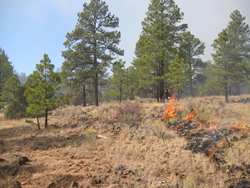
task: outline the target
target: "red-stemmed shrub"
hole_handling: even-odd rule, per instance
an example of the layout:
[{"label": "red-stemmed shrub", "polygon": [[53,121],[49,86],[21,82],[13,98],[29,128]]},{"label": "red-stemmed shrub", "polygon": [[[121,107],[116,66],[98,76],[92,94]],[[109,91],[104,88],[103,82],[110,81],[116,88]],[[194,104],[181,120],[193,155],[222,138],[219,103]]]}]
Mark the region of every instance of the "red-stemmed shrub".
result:
[{"label": "red-stemmed shrub", "polygon": [[116,114],[114,118],[119,122],[124,123],[131,124],[131,126],[136,125],[140,119],[141,114],[142,110],[142,109],[140,105],[141,104],[129,102],[122,105],[118,108],[118,112]]}]

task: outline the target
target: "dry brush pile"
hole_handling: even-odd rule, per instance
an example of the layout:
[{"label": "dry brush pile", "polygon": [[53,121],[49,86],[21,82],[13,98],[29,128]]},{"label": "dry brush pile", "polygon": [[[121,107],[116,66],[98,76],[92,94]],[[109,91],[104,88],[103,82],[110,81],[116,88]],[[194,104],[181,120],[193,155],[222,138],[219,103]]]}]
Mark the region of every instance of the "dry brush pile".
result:
[{"label": "dry brush pile", "polygon": [[134,101],[126,101],[121,104],[117,103],[101,104],[100,106],[76,107],[70,106],[66,108],[55,110],[49,118],[50,125],[48,129],[37,130],[35,126],[24,120],[14,121],[7,121],[0,117],[0,187],[64,187],[149,187],[153,188],[164,187],[248,187],[250,183],[249,145],[250,141],[248,120],[249,108],[247,96],[240,97],[236,97],[229,103],[225,104],[222,97],[214,97],[187,99],[176,101],[172,98],[169,102],[157,103],[152,99],[138,99]]}]

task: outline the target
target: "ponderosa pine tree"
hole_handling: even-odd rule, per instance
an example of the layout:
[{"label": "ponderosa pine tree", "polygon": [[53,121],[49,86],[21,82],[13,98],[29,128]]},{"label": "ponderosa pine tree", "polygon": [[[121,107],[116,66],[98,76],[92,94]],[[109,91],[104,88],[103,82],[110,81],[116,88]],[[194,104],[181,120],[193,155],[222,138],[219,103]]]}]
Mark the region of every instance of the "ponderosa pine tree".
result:
[{"label": "ponderosa pine tree", "polygon": [[181,33],[184,32],[187,27],[187,24],[180,24],[181,19],[182,21],[183,14],[173,0],[151,0],[146,17],[142,23],[143,30],[140,36],[139,40],[136,45],[136,49],[135,53],[137,58],[134,60],[133,64],[138,72],[138,76],[140,87],[144,88],[149,87],[155,87],[154,92],[157,101],[161,100],[163,96],[166,79],[164,75],[168,72],[168,67],[169,65],[176,55],[178,51],[177,46],[181,40]]},{"label": "ponderosa pine tree", "polygon": [[74,92],[77,92],[77,94],[81,93],[82,102],[83,106],[86,106],[86,85],[89,85],[91,81],[93,81],[94,76],[93,73],[93,67],[87,65],[92,61],[90,54],[86,53],[85,52],[86,48],[80,44],[77,44],[77,45],[73,47],[74,51],[70,48],[66,51],[62,51],[62,55],[65,59],[62,66],[61,74],[63,82],[63,83],[67,89],[68,88]]},{"label": "ponderosa pine tree", "polygon": [[212,54],[215,63],[216,64],[212,65],[213,71],[211,71],[211,75],[216,79],[217,83],[221,85],[224,89],[225,97],[225,101],[228,102],[228,89],[231,84],[245,78],[248,71],[246,63],[250,56],[250,37],[249,39],[250,33],[249,26],[244,22],[245,18],[240,13],[237,9],[230,16],[231,20],[232,19],[226,29],[225,29],[219,34],[217,39],[215,39],[212,45],[214,47],[215,53]]},{"label": "ponderosa pine tree", "polygon": [[98,105],[98,76],[105,67],[109,66],[111,62],[115,59],[115,55],[122,55],[125,53],[120,49],[116,46],[119,44],[121,35],[120,36],[120,32],[110,30],[119,26],[119,19],[110,13],[108,9],[108,5],[106,5],[105,1],[95,0],[91,0],[89,4],[85,3],[83,5],[83,12],[78,13],[78,21],[76,26],[74,30],[66,35],[67,40],[64,44],[68,49],[80,54],[77,56],[84,56],[80,58],[90,57],[90,60],[83,61],[84,67],[86,69],[91,70],[93,78],[93,83],[95,91],[95,105]]},{"label": "ponderosa pine tree", "polygon": [[173,61],[169,66],[169,72],[165,74],[165,76],[168,80],[168,81],[171,86],[169,87],[174,89],[177,93],[178,100],[179,102],[180,94],[179,90],[187,83],[188,83],[188,77],[185,71],[187,67],[187,64],[185,63],[183,58],[181,58],[177,55]]},{"label": "ponderosa pine tree", "polygon": [[[0,97],[2,94],[3,88],[5,84],[6,81],[13,76],[13,67],[10,62],[8,57],[4,50],[3,51],[0,47]],[[1,103],[1,99],[0,102],[0,109],[3,105]]]},{"label": "ponderosa pine tree", "polygon": [[61,85],[61,81],[60,74],[56,72],[52,71],[54,70],[54,66],[51,62],[47,54],[44,54],[44,58],[39,62],[41,63],[36,65],[36,69],[30,77],[29,81],[31,85],[31,87],[27,88],[24,95],[26,96],[28,103],[27,114],[33,116],[37,117],[37,122],[39,130],[40,128],[39,121],[39,117],[44,115],[45,117],[45,128],[47,128],[48,124],[48,112],[60,106],[62,106],[67,103],[66,95],[58,95],[56,92],[60,89]]},{"label": "ponderosa pine tree", "polygon": [[200,55],[204,54],[205,44],[202,42],[188,31],[189,32],[186,32],[182,33],[182,39],[179,50],[180,51],[179,53],[181,58],[184,58],[184,61],[187,65],[187,69],[186,71],[189,78],[189,88],[190,96],[194,97],[193,90],[193,77],[195,73],[195,67],[196,69],[198,65],[199,66],[200,59],[199,58]]},{"label": "ponderosa pine tree", "polygon": [[241,58],[244,65],[244,68],[242,69],[242,73],[244,77],[241,76],[235,79],[235,80],[229,87],[229,94],[231,94],[231,89],[233,85],[237,91],[236,93],[239,94],[241,87],[242,87],[246,84],[248,79],[247,79],[250,74],[250,63],[249,65],[250,59],[250,30],[249,25],[245,23],[245,17],[241,15],[241,13],[237,10],[236,10],[232,12],[230,16],[231,20],[228,25],[227,29],[230,34],[231,38],[231,42],[233,43],[234,47],[238,47],[240,49],[240,53],[238,54]]},{"label": "ponderosa pine tree", "polygon": [[113,73],[113,74],[110,78],[109,76],[109,80],[111,84],[111,90],[109,91],[109,95],[112,97],[119,97],[119,101],[121,102],[123,94],[124,94],[124,90],[126,86],[127,78],[125,66],[125,61],[122,61],[120,58],[120,60],[115,62],[114,65],[111,70]]}]

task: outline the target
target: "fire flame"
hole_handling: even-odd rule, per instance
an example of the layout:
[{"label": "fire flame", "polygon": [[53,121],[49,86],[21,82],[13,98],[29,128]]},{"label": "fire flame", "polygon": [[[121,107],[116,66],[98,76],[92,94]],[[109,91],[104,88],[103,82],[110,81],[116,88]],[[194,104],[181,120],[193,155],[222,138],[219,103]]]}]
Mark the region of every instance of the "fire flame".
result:
[{"label": "fire flame", "polygon": [[174,96],[170,99],[170,103],[167,107],[166,105],[163,110],[164,110],[162,120],[165,121],[170,118],[174,117],[175,115],[178,111],[179,110],[175,110],[174,106],[175,102],[175,96]]},{"label": "fire flame", "polygon": [[210,162],[212,161],[216,161],[215,160],[214,152],[219,148],[217,146],[213,145],[212,144],[212,148],[208,149],[210,151],[208,159]]},{"label": "fire flame", "polygon": [[[245,135],[246,134],[247,128],[246,127],[247,123],[245,121],[244,124],[242,124],[239,126],[236,125],[229,129],[234,131],[236,132],[239,132],[241,129]],[[250,129],[249,128],[249,130],[250,130]]]},{"label": "fire flame", "polygon": [[191,111],[187,116],[186,116],[184,120],[187,121],[191,121],[197,119],[195,118],[196,112],[196,110]]},{"label": "fire flame", "polygon": [[199,122],[200,125],[199,126],[195,132],[193,133],[196,133],[205,125],[201,122]]},{"label": "fire flame", "polygon": [[216,121],[214,121],[208,120],[206,123],[207,127],[208,126],[210,127],[206,130],[204,131],[207,133],[211,131],[215,128],[215,125]]}]

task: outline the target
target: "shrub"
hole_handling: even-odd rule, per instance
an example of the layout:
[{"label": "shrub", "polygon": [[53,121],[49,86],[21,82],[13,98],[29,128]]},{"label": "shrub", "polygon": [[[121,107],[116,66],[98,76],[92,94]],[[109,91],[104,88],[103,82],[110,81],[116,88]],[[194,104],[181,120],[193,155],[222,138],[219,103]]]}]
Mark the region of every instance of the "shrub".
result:
[{"label": "shrub", "polygon": [[125,123],[133,125],[136,125],[139,120],[140,120],[141,112],[141,106],[137,103],[128,102],[118,108],[118,112],[116,113],[115,118],[118,122]]}]

